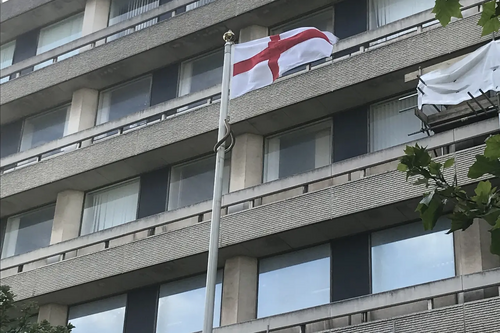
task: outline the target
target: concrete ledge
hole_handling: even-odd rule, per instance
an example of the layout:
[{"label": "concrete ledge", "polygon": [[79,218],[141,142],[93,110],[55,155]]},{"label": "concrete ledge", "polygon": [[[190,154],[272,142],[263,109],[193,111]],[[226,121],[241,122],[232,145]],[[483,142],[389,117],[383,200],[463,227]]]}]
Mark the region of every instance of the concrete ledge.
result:
[{"label": "concrete ledge", "polygon": [[[389,205],[406,200],[419,197],[425,189],[405,183],[403,174],[397,171],[391,171],[383,174],[368,177],[265,205],[222,217],[220,245],[222,249],[245,242],[330,220],[334,220],[355,213]],[[153,236],[127,244],[52,264],[2,279],[4,284],[10,285],[20,300],[42,295],[71,287],[169,262],[207,252],[210,223],[205,222],[193,226]],[[466,178],[467,169],[473,162],[475,155],[481,152],[484,147],[476,147],[456,153],[456,168],[460,184],[464,185],[476,182]],[[358,230],[371,230],[375,225],[365,224],[361,226],[350,226]],[[185,246],[188,239],[190,246]],[[401,184],[396,187],[392,184]]]},{"label": "concrete ledge", "polygon": [[[234,124],[307,100],[414,65],[476,45],[481,42],[489,40],[489,37],[479,38],[480,30],[477,26],[478,15],[452,23],[446,28],[437,28],[366,52],[338,62],[290,78],[286,78],[268,87],[254,91],[234,100],[231,105],[231,119]],[[95,145],[63,155],[11,173],[0,176],[0,192],[2,198],[53,182],[152,150],[216,130],[218,125],[217,111],[218,107],[212,105],[182,115],[171,121],[159,123]],[[114,150],[117,154],[108,154],[110,150]],[[371,64],[370,68],[366,68],[366,64]]]}]

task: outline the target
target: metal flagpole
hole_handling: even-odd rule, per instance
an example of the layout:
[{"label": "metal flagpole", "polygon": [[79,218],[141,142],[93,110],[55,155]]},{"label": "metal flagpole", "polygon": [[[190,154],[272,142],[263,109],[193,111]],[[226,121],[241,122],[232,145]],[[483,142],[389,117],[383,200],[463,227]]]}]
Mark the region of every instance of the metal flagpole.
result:
[{"label": "metal flagpole", "polygon": [[216,158],[215,175],[213,196],[211,225],[208,258],[204,315],[203,333],[212,333],[213,329],[214,306],[217,270],[221,206],[222,196],[223,173],[225,153],[225,141],[227,137],[226,129],[227,123],[226,123],[228,111],[230,82],[231,78],[231,53],[234,42],[234,34],[231,30],[224,34],[223,38],[225,41],[222,86],[218,138],[218,142],[216,146]]}]

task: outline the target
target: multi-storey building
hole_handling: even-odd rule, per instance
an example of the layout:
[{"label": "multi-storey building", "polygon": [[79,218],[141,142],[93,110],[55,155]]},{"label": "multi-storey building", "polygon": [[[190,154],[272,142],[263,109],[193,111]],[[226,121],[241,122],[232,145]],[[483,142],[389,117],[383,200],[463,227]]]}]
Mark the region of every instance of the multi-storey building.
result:
[{"label": "multi-storey building", "polygon": [[465,232],[446,234],[446,217],[433,232],[424,232],[414,208],[425,189],[407,183],[395,167],[406,143],[418,140],[439,160],[455,156],[458,178],[463,187],[474,184],[465,174],[488,135],[500,131],[494,105],[473,111],[466,105],[426,107],[419,119],[415,114],[417,73],[445,67],[491,40],[481,36],[477,23],[483,1],[463,0],[463,17],[444,28],[435,22],[431,9],[435,0],[46,0],[10,0],[1,4],[1,167],[2,283],[11,286],[19,301],[33,300],[41,306],[37,320],[47,319],[54,324],[74,323],[76,333],[187,333],[201,330],[214,166],[222,68],[223,33],[231,29],[242,42],[307,25],[330,31],[340,38],[331,58],[298,68],[271,85],[232,100],[229,113],[236,141],[226,163],[219,259],[219,280],[216,291],[215,332],[264,332],[285,329],[290,332],[500,332],[500,259],[489,253],[489,236],[485,225],[477,222]]}]

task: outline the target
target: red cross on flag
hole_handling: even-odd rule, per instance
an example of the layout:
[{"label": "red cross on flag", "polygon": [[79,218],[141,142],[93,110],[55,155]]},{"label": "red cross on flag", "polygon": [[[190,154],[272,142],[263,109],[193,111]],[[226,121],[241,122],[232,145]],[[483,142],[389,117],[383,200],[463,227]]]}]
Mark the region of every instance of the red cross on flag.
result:
[{"label": "red cross on flag", "polygon": [[233,70],[231,84],[231,98],[235,98],[253,90],[269,85],[287,71],[301,65],[331,56],[333,50],[333,46],[339,39],[330,32],[322,32],[315,28],[305,27],[307,28],[299,28],[276,35],[240,44],[234,45],[232,62]]}]

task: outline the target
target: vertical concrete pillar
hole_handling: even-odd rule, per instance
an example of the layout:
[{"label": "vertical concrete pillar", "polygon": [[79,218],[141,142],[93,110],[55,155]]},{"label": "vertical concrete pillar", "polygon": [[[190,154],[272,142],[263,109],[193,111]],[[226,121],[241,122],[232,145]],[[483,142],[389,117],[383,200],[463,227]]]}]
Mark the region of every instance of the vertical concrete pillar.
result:
[{"label": "vertical concrete pillar", "polygon": [[247,42],[253,40],[261,38],[268,36],[268,28],[266,27],[256,25],[252,25],[244,28],[240,30],[239,37],[239,43]]},{"label": "vertical concrete pillar", "polygon": [[72,190],[68,190],[58,193],[56,204],[51,237],[51,244],[57,243],[74,238],[79,236],[80,225],[82,214],[84,199],[84,192]]},{"label": "vertical concrete pillar", "polygon": [[257,314],[256,312],[257,296],[258,263],[256,258],[244,257],[234,257],[226,261],[224,269],[221,320],[221,326],[226,325],[233,324],[250,320],[255,319]]},{"label": "vertical concrete pillar", "polygon": [[[500,259],[489,251],[491,240],[490,235],[488,231],[490,227],[485,220],[476,219],[473,224],[465,231],[459,231],[454,233],[456,267],[457,275],[464,275],[474,273],[493,268],[500,267]],[[466,301],[483,298],[485,293],[490,296],[494,296],[489,293],[497,293],[498,291],[488,289],[465,293],[460,301]]]},{"label": "vertical concrete pillar", "polygon": [[47,320],[51,325],[56,326],[61,325],[63,326],[67,324],[67,319],[68,307],[64,305],[54,304],[45,304],[47,305],[40,306],[38,316],[38,322],[42,322],[43,320]]},{"label": "vertical concrete pillar", "polygon": [[245,133],[236,137],[236,142],[231,154],[230,192],[257,185],[262,182],[263,158],[263,137],[259,135],[249,133]]},{"label": "vertical concrete pillar", "polygon": [[82,35],[84,36],[105,28],[108,26],[108,20],[110,8],[111,0],[87,0],[84,15],[82,31]]},{"label": "vertical concrete pillar", "polygon": [[93,127],[95,124],[97,112],[99,93],[97,90],[86,88],[82,88],[73,93],[72,101],[69,113],[68,134],[74,133]]}]

